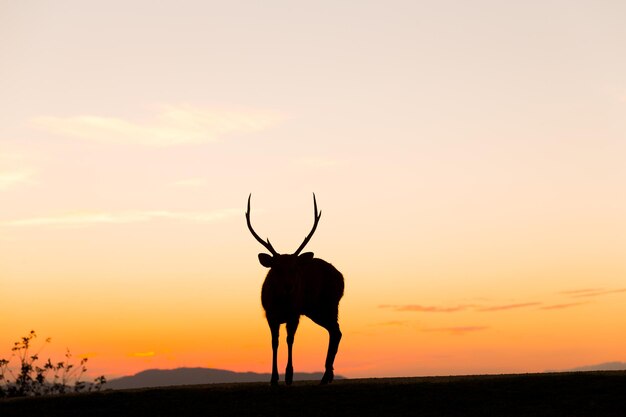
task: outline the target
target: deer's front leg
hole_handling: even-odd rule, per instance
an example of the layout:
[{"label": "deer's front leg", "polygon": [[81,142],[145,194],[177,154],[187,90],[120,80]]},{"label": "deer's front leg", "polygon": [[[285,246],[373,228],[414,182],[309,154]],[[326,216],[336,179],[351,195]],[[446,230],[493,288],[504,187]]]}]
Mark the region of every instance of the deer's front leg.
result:
[{"label": "deer's front leg", "polygon": [[293,380],[293,372],[292,353],[292,349],[294,341],[295,335],[299,322],[299,316],[294,319],[288,321],[286,325],[287,331],[288,359],[285,375],[285,381],[287,385],[291,385]]},{"label": "deer's front leg", "polygon": [[279,333],[280,323],[276,322],[272,322],[268,321],[271,333],[272,341],[272,368],[271,385],[277,385],[279,380],[278,368],[277,363],[277,356],[279,341]]}]

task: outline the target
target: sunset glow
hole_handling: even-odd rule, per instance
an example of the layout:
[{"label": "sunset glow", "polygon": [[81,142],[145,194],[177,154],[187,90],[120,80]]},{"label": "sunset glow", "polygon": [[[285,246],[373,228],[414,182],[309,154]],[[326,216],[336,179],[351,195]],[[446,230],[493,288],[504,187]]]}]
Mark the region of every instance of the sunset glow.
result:
[{"label": "sunset glow", "polygon": [[[626,53],[626,3],[622,2],[343,2],[156,2],[144,1],[0,2],[0,358],[9,356],[13,342],[33,329],[39,334],[36,345],[51,337],[42,355],[61,358],[68,347],[76,357],[89,357],[89,374],[116,377],[151,368],[207,367],[241,371],[271,372],[270,335],[259,298],[266,270],[256,256],[265,249],[248,232],[243,212],[251,192],[255,230],[281,253],[294,252],[312,226],[312,192],[323,214],[308,249],[343,272],[347,289],[339,307],[343,337],[335,364],[336,374],[351,377],[537,372],[626,360]],[[295,339],[295,371],[322,371],[328,338],[324,330],[303,317]],[[287,356],[282,329],[279,357],[282,373]]]}]

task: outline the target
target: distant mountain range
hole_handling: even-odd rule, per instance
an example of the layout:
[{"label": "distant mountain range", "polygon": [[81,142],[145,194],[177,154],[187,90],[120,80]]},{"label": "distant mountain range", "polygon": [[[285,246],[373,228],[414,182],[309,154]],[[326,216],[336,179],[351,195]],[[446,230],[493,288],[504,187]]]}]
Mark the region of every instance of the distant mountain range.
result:
[{"label": "distant mountain range", "polygon": [[545,371],[549,373],[558,372],[578,372],[601,371],[619,371],[626,370],[626,362],[614,361],[616,362],[609,362],[591,365],[583,366],[567,369],[553,369]]},{"label": "distant mountain range", "polygon": [[[179,368],[168,370],[154,369],[143,371],[131,376],[122,377],[108,381],[103,388],[108,389],[127,389],[182,385],[193,385],[219,383],[264,382],[270,382],[271,375],[267,373],[243,372],[243,373],[219,369],[203,368]],[[294,381],[311,380],[321,380],[323,373],[319,372],[313,373],[300,373],[296,372],[294,375]],[[344,379],[343,377],[335,375],[335,379]],[[284,381],[284,375],[281,375],[281,381]]]},{"label": "distant mountain range", "polygon": [[565,370],[563,371],[569,372],[573,372],[596,371],[609,371],[626,370],[626,362],[621,362],[615,361],[617,362],[608,362],[594,365],[584,366],[574,368]]},{"label": "distant mountain range", "polygon": [[[227,370],[207,368],[179,368],[170,370],[154,369],[146,370],[133,375],[110,380],[105,384],[104,389],[128,389],[183,385],[194,385],[220,383],[265,382],[269,382],[271,376],[269,373],[237,372]],[[570,372],[626,370],[626,362],[609,362],[599,364],[579,367],[563,370],[551,370],[546,372]],[[315,380],[321,380],[323,372],[309,373],[296,373],[294,375],[294,381]],[[335,375],[335,379],[345,379],[344,377]],[[284,374],[279,378],[284,382]]]}]

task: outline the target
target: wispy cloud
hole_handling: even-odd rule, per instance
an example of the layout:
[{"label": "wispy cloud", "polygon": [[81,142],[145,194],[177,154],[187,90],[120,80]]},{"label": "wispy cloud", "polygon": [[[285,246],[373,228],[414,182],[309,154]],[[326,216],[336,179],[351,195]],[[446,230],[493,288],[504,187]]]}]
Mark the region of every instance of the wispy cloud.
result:
[{"label": "wispy cloud", "polygon": [[[483,306],[474,304],[450,306],[440,306],[404,305],[379,305],[380,308],[401,312],[447,313],[452,313],[469,310],[480,312],[494,312],[535,307],[540,310],[556,310],[570,308],[588,304],[587,302],[575,302],[555,304],[546,304],[542,302],[526,302],[522,303],[518,303],[488,306]],[[607,294],[622,293],[626,292],[626,289],[618,289],[616,290],[594,290],[590,294],[587,289],[582,295],[579,291],[571,292],[576,294],[571,297],[590,297],[603,295]]]},{"label": "wispy cloud", "polygon": [[395,311],[404,311],[423,312],[444,313],[448,313],[462,311],[467,309],[473,307],[473,305],[462,305],[445,307],[441,306],[427,306],[408,304],[410,305],[380,305],[379,308],[391,309]]},{"label": "wispy cloud", "polygon": [[486,307],[479,308],[478,311],[483,312],[489,312],[516,309],[529,307],[538,306],[542,304],[541,302],[527,302],[525,303],[521,303],[501,305]]},{"label": "wispy cloud", "polygon": [[374,326],[404,326],[408,324],[409,324],[409,322],[404,320],[400,321],[396,320],[397,321],[390,321],[375,323],[371,325]]},{"label": "wispy cloud", "polygon": [[111,143],[135,144],[161,147],[188,144],[198,144],[214,142],[227,135],[251,133],[267,129],[283,121],[283,116],[276,111],[252,109],[240,110],[230,110],[194,107],[189,105],[164,106],[154,119],[146,122],[130,120],[122,118],[93,115],[82,115],[67,117],[46,116],[33,119],[35,125],[53,133],[80,139]]},{"label": "wispy cloud", "polygon": [[492,312],[501,311],[524,308],[538,306],[544,304],[540,302],[526,302],[524,303],[506,304],[502,305],[488,306],[484,306],[472,304],[448,306],[427,306],[411,304],[403,305],[378,305],[379,308],[389,309],[400,312],[414,312],[437,313],[452,313],[469,310],[481,312]]},{"label": "wispy cloud", "polygon": [[444,313],[453,313],[465,311],[472,311],[481,313],[496,312],[531,308],[531,310],[559,310],[577,307],[588,304],[588,301],[571,300],[572,299],[590,298],[610,295],[615,294],[622,294],[626,293],[626,288],[609,289],[601,288],[585,288],[579,289],[562,291],[557,294],[561,295],[570,299],[571,302],[564,302],[552,301],[548,302],[534,301],[503,304],[488,305],[487,303],[475,304],[461,304],[445,306],[430,305],[408,304],[397,305],[391,304],[386,304],[378,305],[378,308],[387,309],[398,312]]},{"label": "wispy cloud", "polygon": [[19,185],[25,184],[32,183],[31,176],[32,178],[32,172],[26,171],[8,171],[6,172],[0,172],[0,191],[6,190]]},{"label": "wispy cloud", "polygon": [[241,214],[241,209],[223,209],[206,212],[192,212],[156,211],[136,211],[114,212],[85,212],[71,213],[54,216],[40,217],[36,217],[6,221],[0,224],[6,226],[18,227],[37,226],[82,226],[102,224],[118,224],[144,222],[162,219],[190,221],[193,222],[211,222]]},{"label": "wispy cloud", "polygon": [[584,289],[580,290],[564,291],[560,293],[567,296],[571,298],[585,298],[596,297],[600,296],[621,293],[626,293],[626,288],[614,289],[608,289],[596,288],[594,289]]},{"label": "wispy cloud", "polygon": [[566,303],[560,304],[548,305],[540,307],[540,309],[545,310],[556,310],[570,308],[586,304],[588,303],[582,302],[575,302],[571,303]]},{"label": "wispy cloud", "polygon": [[568,290],[559,292],[560,295],[571,296],[576,296],[582,294],[590,293],[594,293],[598,291],[602,291],[604,289],[598,288],[585,288],[587,289]]},{"label": "wispy cloud", "polygon": [[461,326],[457,327],[432,328],[425,328],[421,331],[428,332],[439,332],[448,333],[454,335],[461,335],[474,332],[483,331],[490,328],[487,326]]},{"label": "wispy cloud", "polygon": [[0,149],[0,161],[4,163],[7,162],[21,162],[26,159],[27,159],[27,157],[23,152],[19,152],[14,150]]}]

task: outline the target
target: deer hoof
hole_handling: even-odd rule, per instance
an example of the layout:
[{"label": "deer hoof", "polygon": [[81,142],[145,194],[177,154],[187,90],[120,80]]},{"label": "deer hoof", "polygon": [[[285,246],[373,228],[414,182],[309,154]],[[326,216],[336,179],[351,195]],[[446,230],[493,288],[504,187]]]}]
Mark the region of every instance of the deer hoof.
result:
[{"label": "deer hoof", "polygon": [[326,371],[321,381],[321,385],[325,385],[331,383],[332,383],[333,379],[334,379],[334,375],[332,371]]}]

